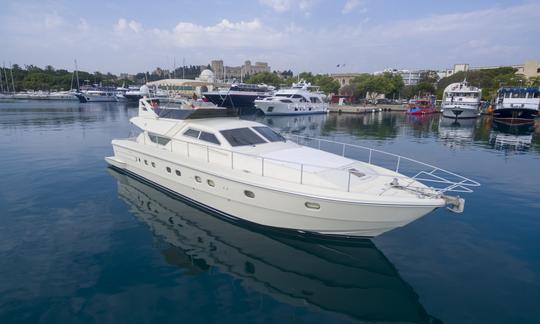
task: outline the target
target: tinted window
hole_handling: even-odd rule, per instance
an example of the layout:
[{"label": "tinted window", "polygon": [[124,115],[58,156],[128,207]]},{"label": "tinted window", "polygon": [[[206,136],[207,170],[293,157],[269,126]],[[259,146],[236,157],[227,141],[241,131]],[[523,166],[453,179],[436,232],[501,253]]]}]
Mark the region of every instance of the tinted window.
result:
[{"label": "tinted window", "polygon": [[271,128],[262,126],[257,126],[259,127],[252,127],[260,134],[264,136],[268,141],[273,142],[281,141],[285,141],[285,138],[284,138],[273,130]]},{"label": "tinted window", "polygon": [[199,137],[200,140],[216,144],[220,145],[220,143],[216,136],[214,134],[202,131]]},{"label": "tinted window", "polygon": [[233,147],[235,146],[252,145],[264,143],[266,142],[254,132],[248,128],[236,128],[238,129],[233,129],[220,131],[221,133]]},{"label": "tinted window", "polygon": [[199,136],[200,131],[192,129],[188,129],[183,135],[191,137],[198,138]]}]

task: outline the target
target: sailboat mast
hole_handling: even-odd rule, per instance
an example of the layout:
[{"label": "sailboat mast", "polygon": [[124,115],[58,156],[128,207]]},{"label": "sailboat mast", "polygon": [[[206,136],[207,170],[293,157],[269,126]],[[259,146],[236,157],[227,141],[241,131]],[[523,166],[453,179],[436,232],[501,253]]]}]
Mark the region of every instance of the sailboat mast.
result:
[{"label": "sailboat mast", "polygon": [[79,92],[80,88],[79,77],[78,73],[78,69],[77,60],[76,59],[74,60],[75,66],[75,72],[77,84],[77,89]]},{"label": "sailboat mast", "polygon": [[0,69],[0,93],[4,92],[3,82],[2,77],[3,79],[3,73],[1,67]]},{"label": "sailboat mast", "polygon": [[11,68],[10,70],[12,85],[14,94],[16,92],[15,87],[14,79],[13,74],[13,65],[11,63],[10,61]]},{"label": "sailboat mast", "polygon": [[6,92],[8,93],[10,92],[9,87],[9,82],[7,72],[5,66],[5,62],[3,62],[3,66],[4,76],[6,84]]}]

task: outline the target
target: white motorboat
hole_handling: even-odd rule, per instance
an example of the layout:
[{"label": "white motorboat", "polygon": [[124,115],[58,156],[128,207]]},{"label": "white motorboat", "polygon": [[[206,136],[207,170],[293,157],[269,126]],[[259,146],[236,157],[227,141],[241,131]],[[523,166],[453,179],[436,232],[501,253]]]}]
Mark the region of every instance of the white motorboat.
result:
[{"label": "white motorboat", "polygon": [[116,87],[99,87],[94,86],[90,87],[81,87],[80,91],[72,93],[78,98],[81,103],[96,102],[118,102],[119,98],[117,95]]},{"label": "white motorboat", "polygon": [[442,116],[456,119],[471,118],[475,118],[479,115],[479,111],[481,96],[481,89],[470,85],[465,81],[462,82],[452,83],[445,88],[441,105]]},{"label": "white motorboat", "polygon": [[[139,104],[139,115],[130,121],[143,131],[136,137],[112,140],[114,155],[105,159],[111,166],[144,179],[198,205],[219,213],[224,216],[276,228],[333,235],[373,237],[407,224],[440,207],[449,205],[453,211],[462,212],[464,204],[463,198],[448,196],[448,192],[471,192],[471,187],[479,186],[477,182],[433,166],[403,157],[364,147],[296,136],[296,141],[284,137],[263,124],[234,118],[216,117],[229,111],[223,108],[195,109],[188,107],[172,108],[160,106],[157,99],[142,98]],[[338,145],[342,154],[338,155],[302,145],[302,141],[318,147],[327,147],[329,143]],[[375,165],[375,161],[383,155],[396,161],[391,170]],[[367,163],[345,157],[353,150],[365,152]],[[407,177],[408,164],[415,173]]]},{"label": "white motorboat", "polygon": [[273,96],[255,100],[255,107],[262,111],[265,115],[291,115],[312,114],[327,113],[328,109],[328,104],[324,100],[323,95],[317,91],[319,87],[314,87],[302,80],[298,83],[293,83],[293,87],[278,90]]}]

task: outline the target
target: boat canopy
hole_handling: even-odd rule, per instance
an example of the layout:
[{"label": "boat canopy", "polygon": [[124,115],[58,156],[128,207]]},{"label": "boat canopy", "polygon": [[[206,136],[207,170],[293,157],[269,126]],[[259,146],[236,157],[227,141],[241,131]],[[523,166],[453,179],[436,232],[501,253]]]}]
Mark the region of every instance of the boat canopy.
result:
[{"label": "boat canopy", "polygon": [[536,87],[503,87],[498,90],[498,93],[533,93],[540,92],[540,88]]}]

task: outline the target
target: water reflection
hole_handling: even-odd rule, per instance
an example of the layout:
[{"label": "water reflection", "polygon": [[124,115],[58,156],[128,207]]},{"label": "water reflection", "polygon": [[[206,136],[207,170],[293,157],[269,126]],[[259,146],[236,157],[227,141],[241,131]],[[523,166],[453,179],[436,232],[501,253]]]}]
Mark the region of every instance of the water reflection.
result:
[{"label": "water reflection", "polygon": [[452,148],[460,148],[464,147],[468,145],[473,141],[476,124],[477,119],[462,119],[458,120],[444,117],[440,116],[438,131],[439,138],[445,146]]},{"label": "water reflection", "polygon": [[529,150],[533,140],[534,125],[514,125],[512,126],[494,121],[489,140],[490,145],[495,149],[500,150],[506,150],[513,149],[517,151]]},{"label": "water reflection", "polygon": [[142,182],[110,169],[110,174],[117,179],[119,197],[124,200],[138,219],[147,224],[153,234],[170,245],[160,252],[169,264],[183,268],[186,274],[192,275],[217,269],[241,280],[244,287],[267,294],[280,301],[297,306],[306,306],[315,311],[329,311],[368,321],[440,322],[426,313],[413,289],[404,281],[389,260],[368,240],[333,240],[293,236],[289,234],[269,232],[230,223],[192,207]]},{"label": "water reflection", "polygon": [[48,102],[24,101],[22,102],[0,102],[0,111],[2,114],[0,121],[0,127],[7,127],[11,128],[19,126],[56,127],[78,123],[89,123],[100,122],[106,119],[116,120],[120,114],[125,115],[128,108],[125,103],[93,103],[81,104],[77,102]]}]

